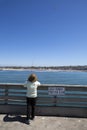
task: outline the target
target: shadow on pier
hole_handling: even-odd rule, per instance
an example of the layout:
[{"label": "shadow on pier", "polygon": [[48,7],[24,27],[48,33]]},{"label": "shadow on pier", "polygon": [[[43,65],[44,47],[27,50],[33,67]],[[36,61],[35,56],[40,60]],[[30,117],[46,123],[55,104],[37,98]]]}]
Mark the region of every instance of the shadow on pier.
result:
[{"label": "shadow on pier", "polygon": [[15,115],[7,114],[3,119],[4,122],[16,122],[25,123],[26,125],[26,117],[22,117],[21,115]]}]

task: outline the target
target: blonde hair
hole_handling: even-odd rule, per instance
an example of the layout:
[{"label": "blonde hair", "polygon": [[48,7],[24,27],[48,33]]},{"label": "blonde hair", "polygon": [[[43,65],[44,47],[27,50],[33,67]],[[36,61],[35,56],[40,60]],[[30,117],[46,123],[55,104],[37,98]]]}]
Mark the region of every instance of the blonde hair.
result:
[{"label": "blonde hair", "polygon": [[28,78],[28,81],[33,82],[37,81],[37,76],[35,74],[31,74]]}]

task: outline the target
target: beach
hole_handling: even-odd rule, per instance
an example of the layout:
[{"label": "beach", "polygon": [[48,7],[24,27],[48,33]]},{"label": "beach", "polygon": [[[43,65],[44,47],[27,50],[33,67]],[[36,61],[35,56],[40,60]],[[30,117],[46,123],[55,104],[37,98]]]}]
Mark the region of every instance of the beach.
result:
[{"label": "beach", "polygon": [[8,115],[8,116],[4,114],[1,114],[0,117],[0,130],[17,130],[15,129],[19,130],[17,129],[24,130],[87,130],[87,119],[85,118],[75,118],[63,117],[47,116],[36,116],[34,121],[31,120],[29,125],[25,123],[25,116],[21,115]]}]

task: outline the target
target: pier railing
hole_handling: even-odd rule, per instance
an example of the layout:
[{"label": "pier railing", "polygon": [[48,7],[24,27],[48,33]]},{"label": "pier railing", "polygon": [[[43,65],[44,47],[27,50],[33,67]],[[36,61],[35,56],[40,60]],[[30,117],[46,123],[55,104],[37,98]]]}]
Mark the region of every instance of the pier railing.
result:
[{"label": "pier railing", "polygon": [[[37,105],[36,103],[37,108],[36,111],[37,115],[56,115],[77,116],[82,116],[87,117],[87,86],[79,85],[62,85],[48,84],[44,84],[38,87],[38,92]],[[0,84],[0,113],[21,113],[25,114],[26,112],[26,89],[23,84],[13,84],[7,83],[9,84]]]}]

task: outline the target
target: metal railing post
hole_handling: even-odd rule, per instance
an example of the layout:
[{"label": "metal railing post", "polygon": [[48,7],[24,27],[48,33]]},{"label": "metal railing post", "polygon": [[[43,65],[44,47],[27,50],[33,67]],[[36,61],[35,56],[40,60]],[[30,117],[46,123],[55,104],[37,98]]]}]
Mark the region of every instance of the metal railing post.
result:
[{"label": "metal railing post", "polygon": [[56,106],[57,100],[57,96],[54,96],[54,106]]},{"label": "metal railing post", "polygon": [[5,89],[5,105],[9,104],[8,103],[8,86],[6,84]]}]

